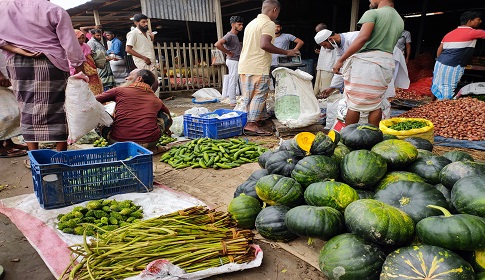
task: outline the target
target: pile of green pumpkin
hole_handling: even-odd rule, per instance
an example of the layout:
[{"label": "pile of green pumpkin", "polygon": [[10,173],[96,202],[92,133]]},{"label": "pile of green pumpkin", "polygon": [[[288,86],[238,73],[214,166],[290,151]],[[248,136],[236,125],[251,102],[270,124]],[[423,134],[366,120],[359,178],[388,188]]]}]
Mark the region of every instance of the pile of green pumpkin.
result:
[{"label": "pile of green pumpkin", "polygon": [[241,228],[255,229],[266,239],[282,242],[288,242],[298,237],[317,238],[327,241],[319,254],[319,267],[329,280],[392,279],[485,279],[485,177],[485,163],[475,161],[469,153],[455,150],[441,155],[432,154],[433,144],[427,140],[414,137],[398,139],[390,135],[384,135],[377,127],[370,124],[353,124],[342,129],[340,133],[331,130],[328,135],[320,132],[315,135],[307,132],[301,133],[291,139],[283,141],[278,149],[267,151],[260,156],[259,163],[263,169],[253,172],[247,180],[237,188],[228,209]]}]

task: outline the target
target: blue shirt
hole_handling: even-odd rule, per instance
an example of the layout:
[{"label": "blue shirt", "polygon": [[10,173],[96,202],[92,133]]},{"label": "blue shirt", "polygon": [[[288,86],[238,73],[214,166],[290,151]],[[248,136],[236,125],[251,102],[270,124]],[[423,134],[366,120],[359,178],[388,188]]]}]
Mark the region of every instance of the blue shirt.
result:
[{"label": "blue shirt", "polygon": [[111,46],[110,49],[108,49],[107,53],[110,54],[112,53],[123,58],[124,58],[124,54],[122,46],[123,45],[121,41],[117,38],[113,38],[111,42]]}]

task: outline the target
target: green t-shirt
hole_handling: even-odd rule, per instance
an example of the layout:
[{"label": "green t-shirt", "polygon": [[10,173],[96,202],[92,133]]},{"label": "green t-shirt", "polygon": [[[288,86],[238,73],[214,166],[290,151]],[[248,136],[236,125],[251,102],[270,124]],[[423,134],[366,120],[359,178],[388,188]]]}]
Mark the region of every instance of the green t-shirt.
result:
[{"label": "green t-shirt", "polygon": [[404,29],[404,23],[401,17],[394,8],[387,6],[377,9],[373,9],[366,11],[357,24],[361,25],[370,22],[375,24],[370,38],[358,52],[363,52],[377,50],[392,53],[394,48]]}]

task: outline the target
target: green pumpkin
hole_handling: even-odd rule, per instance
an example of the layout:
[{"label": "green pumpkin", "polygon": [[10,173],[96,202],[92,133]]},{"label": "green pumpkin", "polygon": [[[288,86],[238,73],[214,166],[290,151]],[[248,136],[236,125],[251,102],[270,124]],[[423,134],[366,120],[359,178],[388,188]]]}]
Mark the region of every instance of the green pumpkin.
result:
[{"label": "green pumpkin", "polygon": [[423,149],[417,149],[418,151],[418,155],[416,159],[425,158],[431,156],[432,156],[436,155],[431,152]]},{"label": "green pumpkin", "polygon": [[280,151],[291,151],[292,149],[291,147],[292,139],[287,139],[289,140],[283,140],[280,145],[278,149]]},{"label": "green pumpkin", "polygon": [[460,179],[465,177],[477,175],[481,175],[485,173],[485,164],[477,162],[465,161],[457,161],[451,163],[447,165],[441,170],[439,175],[440,181],[443,185],[449,189],[452,189],[453,185]]},{"label": "green pumpkin", "polygon": [[321,155],[312,155],[303,158],[296,164],[291,173],[291,177],[295,179],[298,182],[305,188],[309,185],[313,183],[322,181],[327,180],[338,179],[340,171],[338,165],[334,160],[329,157]]},{"label": "green pumpkin", "polygon": [[348,233],[335,236],[325,243],[319,254],[319,266],[324,275],[330,280],[378,280],[382,265],[385,259],[385,254],[377,245],[367,241],[357,235]]},{"label": "green pumpkin", "polygon": [[345,155],[351,152],[351,150],[343,144],[341,143],[339,143],[335,148],[333,155],[330,157],[336,162],[340,165]]},{"label": "green pumpkin", "polygon": [[242,194],[253,197],[259,200],[260,200],[255,190],[255,188],[257,181],[248,179],[237,187],[234,193],[234,198],[235,198]]},{"label": "green pumpkin", "polygon": [[451,191],[441,184],[437,184],[433,186],[440,191],[443,195],[448,205],[448,207],[445,207],[452,213],[456,213],[456,209],[451,200]]},{"label": "green pumpkin", "polygon": [[395,135],[389,134],[385,134],[384,132],[383,137],[383,141],[393,139],[400,139]]},{"label": "green pumpkin", "polygon": [[315,155],[321,155],[328,156],[328,157],[332,156],[336,145],[332,139],[328,136],[322,132],[318,132],[315,136],[310,149],[310,154]]},{"label": "green pumpkin", "polygon": [[228,206],[228,211],[232,216],[236,223],[239,228],[248,229],[253,229],[255,226],[255,220],[257,216],[262,209],[260,203],[256,198],[242,194],[237,197],[232,199]]},{"label": "green pumpkin", "polygon": [[456,209],[460,213],[464,213],[479,216],[485,218],[485,175],[481,175],[479,176],[472,176],[463,178],[457,181],[454,185],[451,191],[451,200]]},{"label": "green pumpkin", "polygon": [[477,216],[466,214],[457,214],[453,215],[445,208],[432,205],[428,207],[439,209],[445,215],[439,216],[434,216],[426,218],[417,223],[416,228],[416,234],[423,243],[438,246],[452,250],[456,250],[473,251],[485,247],[485,219]]},{"label": "green pumpkin", "polygon": [[474,161],[474,158],[470,154],[463,151],[457,150],[452,150],[454,151],[450,151],[443,154],[441,155],[447,158],[452,162],[459,161]]},{"label": "green pumpkin", "polygon": [[304,197],[306,204],[314,206],[326,206],[331,207],[339,211],[343,212],[348,205],[352,202],[359,199],[359,197],[356,191],[348,185],[344,183],[332,181],[327,181],[323,182],[319,182],[309,185],[306,189],[304,193]]},{"label": "green pumpkin", "polygon": [[473,268],[475,272],[485,272],[485,248],[484,248],[473,251],[458,251],[457,253],[467,261]]},{"label": "green pumpkin", "polygon": [[409,143],[402,140],[392,139],[379,142],[370,150],[380,155],[386,160],[388,168],[393,169],[398,169],[402,167],[406,166],[415,160],[418,154],[417,150],[414,146]]},{"label": "green pumpkin", "polygon": [[292,240],[298,237],[297,235],[288,230],[285,221],[285,215],[291,208],[283,205],[277,205],[275,206],[267,206],[261,210],[256,218],[255,222],[255,226],[260,235],[267,239],[278,242],[287,242]]},{"label": "green pumpkin", "polygon": [[448,207],[448,204],[442,193],[432,185],[423,182],[401,181],[400,181],[389,184],[386,188],[376,192],[374,198],[389,205],[393,206],[405,212],[412,218],[415,223],[427,217],[442,214],[439,210],[426,207],[430,204],[437,205],[443,207]]},{"label": "green pumpkin", "polygon": [[275,152],[276,151],[268,150],[267,150],[259,156],[258,161],[259,166],[264,169],[267,161]]},{"label": "green pumpkin", "polygon": [[433,145],[429,140],[418,137],[408,137],[403,139],[404,141],[408,142],[414,146],[418,149],[421,149],[426,150],[432,152],[433,148]]},{"label": "green pumpkin", "polygon": [[277,174],[282,175],[288,177],[290,176],[293,169],[297,163],[299,159],[295,156],[293,152],[289,151],[277,151],[270,156],[267,160],[265,165],[265,169],[267,170],[269,174]]},{"label": "green pumpkin", "polygon": [[383,134],[378,127],[368,123],[362,124],[357,123],[355,124],[351,124],[343,128],[340,132],[342,142],[348,147],[353,150],[366,149],[371,149],[375,145],[383,140]]},{"label": "green pumpkin", "polygon": [[357,189],[370,189],[378,183],[385,174],[387,170],[387,165],[386,160],[379,155],[371,151],[365,150],[357,150],[351,152],[345,156],[341,164],[341,176],[344,182]]},{"label": "green pumpkin", "polygon": [[361,199],[350,203],[344,211],[345,222],[350,231],[362,237],[368,241],[383,245],[388,245],[392,246],[405,244],[413,239],[414,233],[414,223],[410,216],[404,212],[394,207],[373,199]]},{"label": "green pumpkin", "polygon": [[303,199],[303,189],[300,184],[291,178],[280,175],[275,174],[271,174],[263,177],[257,181],[255,189],[258,196],[262,201],[269,205],[280,205],[293,206],[297,205],[301,203]]},{"label": "green pumpkin", "polygon": [[452,162],[445,157],[439,156],[430,156],[425,158],[421,158],[412,163],[407,169],[407,171],[417,174],[423,178],[426,182],[432,184],[436,184],[440,183],[440,171],[447,165]]},{"label": "green pumpkin", "polygon": [[425,182],[425,180],[418,175],[417,174],[405,171],[394,171],[386,173],[386,174],[379,182],[375,187],[376,191],[383,189],[384,189],[390,184],[399,181],[404,181],[421,182]]},{"label": "green pumpkin", "polygon": [[430,280],[434,279],[445,280],[475,280],[475,274],[471,266],[457,254],[449,250],[435,246],[425,245],[419,245],[400,248],[389,254],[386,258],[382,267],[382,271],[380,276],[380,280],[410,279],[419,280]]},{"label": "green pumpkin", "polygon": [[344,218],[342,213],[335,209],[330,207],[321,207],[305,205],[301,205],[291,209],[286,213],[285,220],[286,225],[290,231],[300,236],[309,237],[310,239],[309,243],[311,243],[311,238],[319,238],[323,240],[327,240],[334,236],[344,232],[345,230]]},{"label": "green pumpkin", "polygon": [[356,189],[356,191],[359,197],[359,199],[373,199],[375,194],[376,193],[372,191]]},{"label": "green pumpkin", "polygon": [[260,169],[255,171],[254,171],[247,180],[256,181],[263,177],[270,174],[268,172],[266,169]]}]

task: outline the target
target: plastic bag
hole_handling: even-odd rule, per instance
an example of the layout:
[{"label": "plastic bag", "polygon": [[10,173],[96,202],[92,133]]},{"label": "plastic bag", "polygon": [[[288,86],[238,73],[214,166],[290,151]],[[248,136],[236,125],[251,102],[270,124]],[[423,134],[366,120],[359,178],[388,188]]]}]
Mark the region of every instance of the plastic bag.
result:
[{"label": "plastic bag", "polygon": [[263,257],[263,252],[258,245],[249,245],[256,249],[255,250],[256,257],[248,263],[236,264],[238,263],[230,263],[217,267],[213,267],[194,272],[188,273],[184,272],[182,269],[166,260],[156,260],[147,265],[146,269],[142,272],[139,275],[127,278],[126,280],[180,280],[184,279],[187,280],[196,280],[218,275],[258,267],[261,265]]},{"label": "plastic bag", "polygon": [[460,89],[458,93],[455,97],[455,99],[458,98],[463,95],[485,95],[485,82],[480,82],[478,83],[472,83],[465,86]]},{"label": "plastic bag", "polygon": [[69,77],[66,88],[66,93],[65,108],[67,119],[69,135],[68,138],[68,144],[74,143],[84,135],[94,129],[99,125],[110,126],[113,121],[111,116],[106,112],[104,106],[95,99],[94,95],[89,88],[87,81],[86,83],[87,76],[81,72],[73,76]]},{"label": "plastic bag", "polygon": [[[393,118],[389,119],[383,120],[379,123],[379,129],[385,134],[396,135],[399,139],[403,139],[409,137],[417,137],[422,138],[428,140],[432,143],[434,143],[434,126],[432,122],[426,119],[420,118]],[[422,121],[428,125],[419,129],[415,129],[400,131],[388,128],[394,124],[405,121],[411,121],[409,120]]]},{"label": "plastic bag", "polygon": [[209,113],[209,110],[207,108],[203,107],[192,107],[192,108],[185,111],[184,114],[196,115],[197,116],[203,114]]},{"label": "plastic bag", "polygon": [[213,88],[205,88],[198,90],[192,94],[192,97],[194,97],[196,102],[212,101],[213,100],[217,99],[222,99],[222,94],[217,90]]},{"label": "plastic bag", "polygon": [[14,93],[9,89],[4,87],[0,87],[0,139],[2,140],[9,139],[16,136],[20,135],[20,113],[16,99]]},{"label": "plastic bag", "polygon": [[224,65],[225,63],[224,54],[218,49],[213,49],[212,51],[211,49],[212,61],[211,65]]},{"label": "plastic bag", "polygon": [[173,136],[183,136],[184,124],[183,116],[172,117],[173,122],[170,128],[170,132],[171,131]]},{"label": "plastic bag", "polygon": [[283,124],[291,128],[296,128],[305,127],[317,123],[320,117],[320,109],[316,98],[313,92],[312,81],[313,77],[309,74],[303,71],[299,70],[294,71],[283,67],[277,67],[272,73],[276,80],[275,97],[275,114],[277,119]]},{"label": "plastic bag", "polygon": [[[341,98],[338,103],[337,115],[337,119],[344,120],[347,112],[347,105],[346,100],[345,98]],[[386,99],[384,99],[382,103],[382,120],[391,118],[390,117],[391,109],[391,103]],[[360,117],[358,123],[368,123],[368,113],[360,113]]]}]

